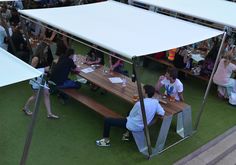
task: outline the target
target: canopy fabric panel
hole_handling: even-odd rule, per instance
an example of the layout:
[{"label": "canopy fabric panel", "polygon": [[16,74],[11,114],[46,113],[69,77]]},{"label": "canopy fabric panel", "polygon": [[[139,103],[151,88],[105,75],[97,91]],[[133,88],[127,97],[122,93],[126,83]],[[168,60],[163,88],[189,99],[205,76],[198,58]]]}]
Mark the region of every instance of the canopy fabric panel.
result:
[{"label": "canopy fabric panel", "polygon": [[0,49],[0,72],[1,78],[0,83],[0,87],[8,85],[22,81],[36,77],[40,76],[42,74],[41,72],[22,61],[8,52],[1,48]]},{"label": "canopy fabric panel", "polygon": [[96,3],[85,5],[73,6],[60,8],[42,9],[20,10],[21,14],[57,28],[82,39],[95,44],[130,59],[135,56],[140,56],[163,51],[197,42],[222,34],[222,32],[217,30],[167,16],[152,12],[114,1],[108,1],[104,2]]},{"label": "canopy fabric panel", "polygon": [[234,28],[236,28],[236,4],[235,2],[231,2],[224,0],[173,0],[134,0],[134,1],[154,6],[158,7],[172,11],[183,14],[198,18],[216,23]]}]

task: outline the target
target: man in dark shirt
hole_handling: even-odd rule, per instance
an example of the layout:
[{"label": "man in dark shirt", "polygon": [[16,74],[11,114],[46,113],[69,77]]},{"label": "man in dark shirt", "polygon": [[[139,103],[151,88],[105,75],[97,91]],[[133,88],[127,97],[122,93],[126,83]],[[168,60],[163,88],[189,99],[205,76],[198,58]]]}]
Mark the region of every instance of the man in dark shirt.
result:
[{"label": "man in dark shirt", "polygon": [[71,71],[79,71],[75,64],[74,63],[71,57],[74,55],[74,50],[69,48],[66,52],[64,56],[63,54],[59,59],[57,63],[53,68],[52,71],[50,78],[50,80],[54,82],[56,84],[57,88],[80,88],[81,86],[82,85],[78,82],[76,82],[74,81],[69,79],[68,76]]}]

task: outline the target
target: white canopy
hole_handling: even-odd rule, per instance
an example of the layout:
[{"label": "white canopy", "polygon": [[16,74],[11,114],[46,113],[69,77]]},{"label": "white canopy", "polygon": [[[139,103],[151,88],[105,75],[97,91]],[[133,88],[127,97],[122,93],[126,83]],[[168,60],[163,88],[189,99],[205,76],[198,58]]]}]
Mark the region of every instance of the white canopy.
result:
[{"label": "white canopy", "polygon": [[15,83],[29,79],[40,76],[42,73],[37,70],[19,59],[6,51],[4,49],[0,48],[0,74],[1,78],[0,83],[0,87],[11,84]]},{"label": "white canopy", "polygon": [[181,20],[163,15],[137,8],[132,6],[112,1],[108,1],[104,2],[85,5],[57,8],[43,9],[21,10],[20,13],[24,15],[40,21],[87,41],[95,44],[111,51],[117,53],[130,59],[135,56],[140,56],[163,51],[197,42],[222,34],[223,32],[206,27]]},{"label": "white canopy", "polygon": [[236,28],[236,4],[235,2],[231,2],[224,0],[134,0],[134,1],[154,6],[158,7],[172,11],[183,14],[206,20],[223,25],[230,26],[228,27]]}]

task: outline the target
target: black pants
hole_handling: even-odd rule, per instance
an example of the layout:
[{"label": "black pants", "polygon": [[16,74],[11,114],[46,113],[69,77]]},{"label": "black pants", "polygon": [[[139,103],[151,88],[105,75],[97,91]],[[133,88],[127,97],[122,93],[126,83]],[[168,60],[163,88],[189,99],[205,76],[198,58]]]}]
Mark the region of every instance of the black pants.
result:
[{"label": "black pants", "polygon": [[127,129],[126,128],[127,119],[125,118],[115,119],[117,118],[106,118],[104,122],[104,128],[103,137],[105,138],[109,138],[110,132],[110,127],[113,126],[123,128]]}]

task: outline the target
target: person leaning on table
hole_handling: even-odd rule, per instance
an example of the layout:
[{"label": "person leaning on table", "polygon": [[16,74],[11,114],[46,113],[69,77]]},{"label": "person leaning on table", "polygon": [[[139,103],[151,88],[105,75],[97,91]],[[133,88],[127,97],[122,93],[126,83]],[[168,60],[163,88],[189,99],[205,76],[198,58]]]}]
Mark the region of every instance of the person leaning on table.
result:
[{"label": "person leaning on table", "polygon": [[[31,65],[36,68],[40,68],[46,72],[48,72],[53,60],[53,59],[50,52],[49,46],[46,42],[42,41],[38,46],[32,59]],[[27,115],[32,115],[32,113],[29,108],[33,103],[36,99],[36,97],[39,87],[40,87],[38,83],[37,82],[39,82],[40,77],[36,78],[33,82],[31,79],[30,83],[32,86],[33,91],[33,95],[29,97],[23,108],[23,112]],[[53,119],[58,119],[59,117],[51,112],[51,105],[50,101],[49,90],[47,86],[47,84],[45,84],[44,87],[44,102],[47,112],[47,117]],[[34,81],[38,81],[36,82]]]},{"label": "person leaning on table", "polygon": [[183,85],[181,81],[177,78],[178,76],[178,72],[176,68],[168,68],[165,75],[160,76],[160,77],[155,87],[156,92],[159,93],[160,93],[160,90],[163,86],[165,89],[165,95],[170,96],[174,96],[175,100],[178,101],[184,101],[183,92]]},{"label": "person leaning on table", "polygon": [[[81,85],[79,82],[72,80],[69,78],[69,74],[72,72],[78,72],[80,71],[72,59],[74,55],[74,49],[68,48],[70,49],[67,49],[65,54],[61,56],[60,57],[57,63],[52,67],[52,71],[50,77],[50,82],[51,80],[54,84],[55,83],[57,89],[72,88],[80,89]],[[62,100],[64,102],[67,98],[65,94],[60,93],[59,96]]]},{"label": "person leaning on table", "polygon": [[[110,146],[110,137],[109,139],[110,133],[110,127],[113,126],[120,127],[128,129],[128,131],[142,131],[144,128],[143,120],[142,115],[140,101],[139,101],[137,102],[136,102],[129,114],[128,117],[124,118],[117,119],[113,118],[109,118],[105,119],[103,134],[103,138],[99,140],[95,141],[98,146]],[[146,116],[147,120],[147,124],[151,124],[150,123],[153,119],[156,113],[157,114],[161,116],[164,116],[165,112],[161,105],[160,105],[158,100],[154,98],[151,97],[153,97],[155,93],[155,89],[153,86],[149,85],[144,85],[143,90],[144,88],[144,103]],[[122,140],[129,140],[129,132],[127,132],[123,134]]]}]

